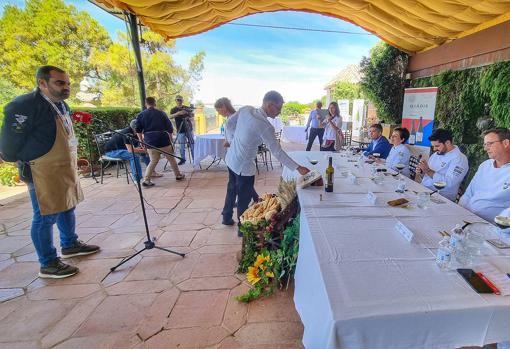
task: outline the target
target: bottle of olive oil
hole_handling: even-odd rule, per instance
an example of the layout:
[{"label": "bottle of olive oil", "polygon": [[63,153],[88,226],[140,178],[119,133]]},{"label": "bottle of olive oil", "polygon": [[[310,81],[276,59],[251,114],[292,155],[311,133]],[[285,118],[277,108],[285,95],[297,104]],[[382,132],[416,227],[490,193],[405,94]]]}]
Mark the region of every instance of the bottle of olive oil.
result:
[{"label": "bottle of olive oil", "polygon": [[332,165],[332,158],[330,155],[329,160],[329,164],[327,168],[326,169],[326,178],[325,191],[328,192],[333,192],[334,178],[334,168]]}]

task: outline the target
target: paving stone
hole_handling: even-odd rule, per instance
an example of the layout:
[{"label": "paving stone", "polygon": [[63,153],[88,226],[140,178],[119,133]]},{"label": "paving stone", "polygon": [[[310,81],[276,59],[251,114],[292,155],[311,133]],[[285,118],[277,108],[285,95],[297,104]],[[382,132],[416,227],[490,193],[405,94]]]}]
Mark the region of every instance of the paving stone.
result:
[{"label": "paving stone", "polygon": [[55,323],[65,316],[74,305],[75,301],[66,300],[64,301],[54,301],[31,301],[25,302],[14,310],[5,318],[0,321],[0,327],[1,341],[8,342],[12,342],[21,340],[25,341],[36,340],[40,339]]},{"label": "paving stone", "polygon": [[182,349],[201,348],[212,346],[219,343],[219,342],[230,334],[223,328],[218,326],[214,327],[202,328],[186,328],[165,330],[153,336],[147,341],[145,346],[146,348],[157,349],[178,348]]},{"label": "paving stone", "polygon": [[248,304],[241,302],[237,301],[236,297],[246,293],[249,289],[248,285],[242,284],[231,290],[229,295],[227,305],[224,316],[223,321],[223,326],[227,329],[232,333],[236,332],[239,328],[245,324],[247,319]]},{"label": "paving stone", "polygon": [[232,227],[233,228],[227,228],[215,229],[211,231],[210,237],[207,243],[211,245],[218,244],[235,244],[242,245],[242,238],[238,237],[237,234],[236,228]]},{"label": "paving stone", "polygon": [[153,257],[143,257],[141,261],[131,270],[125,281],[142,280],[168,279],[169,276],[176,264],[179,263],[182,257],[175,255],[167,254],[163,256]]},{"label": "paving stone", "polygon": [[110,268],[120,262],[121,259],[84,259],[82,256],[77,258],[73,258],[68,263],[78,266],[80,270],[78,274],[69,278],[59,280],[59,285],[65,285],[88,284],[99,283],[110,272]]},{"label": "paving stone", "polygon": [[225,245],[207,245],[199,248],[198,251],[201,254],[208,254],[227,253],[236,253],[240,251],[241,251],[241,244],[227,244]]},{"label": "paving stone", "polygon": [[127,332],[117,332],[113,334],[106,334],[78,337],[73,337],[52,348],[55,349],[81,349],[102,348],[107,349],[128,348],[132,348],[140,343],[140,339],[134,334]]},{"label": "paving stone", "polygon": [[213,290],[211,291],[198,291],[182,292],[169,317],[168,322],[165,328],[175,328],[198,327],[206,328],[220,325],[222,321],[224,311],[227,303],[229,291],[225,290]]},{"label": "paving stone", "polygon": [[49,333],[42,338],[42,343],[44,347],[51,347],[58,343],[63,341],[71,336],[80,326],[83,322],[105,298],[105,294],[98,293],[80,302],[72,309],[53,327]]},{"label": "paving stone", "polygon": [[163,247],[168,246],[189,246],[191,242],[194,238],[197,232],[196,230],[194,231],[183,230],[181,231],[167,231],[162,234],[157,240],[158,245]]},{"label": "paving stone", "polygon": [[119,331],[128,332],[134,331],[138,327],[139,323],[143,320],[145,311],[150,307],[156,296],[155,294],[138,294],[132,295],[108,296],[92,313],[77,332],[75,336],[87,336],[112,333]]},{"label": "paving stone", "polygon": [[19,341],[21,342],[16,342],[0,343],[0,349],[39,349],[39,345],[37,341]]},{"label": "paving stone", "polygon": [[142,294],[159,293],[172,287],[171,281],[165,280],[143,280],[141,281],[128,281],[120,282],[106,288],[105,292],[109,295],[117,295],[138,294]]},{"label": "paving stone", "polygon": [[27,262],[19,262],[11,264],[7,267],[0,271],[0,288],[8,288],[25,287],[27,286],[38,277],[39,267],[39,263]]},{"label": "paving stone", "polygon": [[186,256],[177,262],[175,266],[172,270],[169,277],[171,281],[175,284],[177,284],[189,278],[190,278],[193,269],[199,261],[200,255],[195,252],[191,252],[193,253],[186,254]]},{"label": "paving stone", "polygon": [[7,236],[2,239],[2,243],[0,245],[0,253],[7,253],[9,254],[14,252],[25,246],[31,244],[31,240],[30,237],[26,236]]},{"label": "paving stone", "polygon": [[59,285],[47,286],[36,289],[27,295],[30,300],[43,300],[66,299],[74,299],[86,297],[90,295],[95,292],[99,291],[102,288],[97,284],[80,284],[78,285]]},{"label": "paving stone", "polygon": [[116,214],[114,215],[93,215],[77,222],[78,232],[82,228],[98,228],[110,226],[115,222],[122,218],[123,215]]},{"label": "paving stone", "polygon": [[247,322],[253,322],[278,321],[283,322],[299,322],[300,318],[295,308],[292,288],[289,292],[283,292],[277,291],[271,296],[259,299],[249,303],[248,317]]},{"label": "paving stone", "polygon": [[232,275],[237,270],[238,264],[234,253],[225,253],[223,254],[206,254],[200,255],[200,260],[194,269],[192,275],[193,277],[216,276],[223,276]]},{"label": "paving stone", "polygon": [[212,277],[191,278],[182,282],[178,286],[182,291],[203,290],[211,290],[226,289],[230,290],[239,284],[240,282],[237,278],[230,276],[216,276]]},{"label": "paving stone", "polygon": [[8,288],[6,289],[0,289],[0,303],[3,302],[13,299],[20,296],[24,295],[24,292],[22,288]]},{"label": "paving stone", "polygon": [[163,329],[167,322],[167,319],[175,304],[181,292],[176,288],[171,288],[158,295],[146,313],[144,318],[138,328],[137,333],[144,341]]},{"label": "paving stone", "polygon": [[271,347],[276,344],[287,344],[301,340],[303,333],[303,325],[299,322],[264,322],[262,323],[250,323],[240,328],[240,329],[235,336],[240,343],[244,345],[254,345],[258,344],[271,345]]}]

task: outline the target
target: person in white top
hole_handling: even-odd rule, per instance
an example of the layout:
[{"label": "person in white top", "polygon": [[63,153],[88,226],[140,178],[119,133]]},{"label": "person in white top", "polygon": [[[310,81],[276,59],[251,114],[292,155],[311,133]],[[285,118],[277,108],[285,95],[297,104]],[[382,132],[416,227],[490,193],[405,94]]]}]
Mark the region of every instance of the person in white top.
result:
[{"label": "person in white top", "polygon": [[405,176],[409,177],[409,167],[410,151],[404,143],[409,139],[410,133],[407,128],[398,127],[394,129],[390,138],[390,141],[393,145],[387,158],[385,159],[374,159],[378,163],[385,163],[388,168],[393,170],[398,171],[396,165],[401,164],[405,166],[400,172]]},{"label": "person in white top", "polygon": [[[268,122],[267,117],[274,118],[279,115],[284,102],[282,97],[277,91],[270,91],[265,94],[261,108],[246,106],[239,109],[234,115],[230,116],[226,125],[226,132],[230,146],[225,159],[229,172],[229,180],[235,185],[238,200],[237,213],[238,219],[247,208],[252,195],[256,169],[254,160],[260,144],[264,143],[277,159],[285,166],[292,170],[297,170],[302,176],[310,170],[300,165],[287,155],[276,138],[274,127]],[[226,197],[225,203],[232,203],[232,198]],[[223,212],[230,213],[230,207],[224,207]],[[228,221],[233,218],[224,215],[223,220]],[[227,191],[227,196],[234,194]],[[239,230],[237,235],[241,236]]]},{"label": "person in white top", "polygon": [[[230,200],[234,199],[234,202],[225,202],[224,208],[228,208],[229,212],[223,211],[222,216],[230,217],[230,220],[223,220],[221,224],[228,225],[232,225],[235,223],[232,218],[233,213],[233,209],[236,205],[235,201],[236,199],[236,192],[235,183],[229,180],[227,187],[227,193],[226,197]],[[222,97],[215,102],[214,106],[217,112],[228,120],[230,117],[236,113],[236,111],[231,102],[228,98]],[[225,127],[225,138],[224,147],[228,149],[230,147],[230,143],[228,141],[228,134],[229,130]],[[258,193],[254,189],[252,195],[252,201],[257,202],[259,198]]]},{"label": "person in white top", "polygon": [[328,109],[328,114],[325,120],[322,121],[321,124],[324,128],[324,132],[323,141],[320,148],[321,151],[335,151],[335,148],[340,147],[343,143],[343,135],[341,131],[342,120],[337,102],[330,102]]},{"label": "person in white top", "polygon": [[500,212],[510,207],[510,130],[506,128],[496,128],[484,132],[484,148],[490,158],[480,165],[464,194],[459,201],[459,204],[475,214],[488,221],[493,222],[495,216],[500,214]]},{"label": "person in white top", "polygon": [[467,157],[459,150],[457,146],[453,144],[453,135],[449,130],[443,129],[435,129],[429,138],[435,153],[430,156],[429,161],[421,160],[418,166],[418,170],[422,175],[422,184],[430,189],[435,190],[434,182],[445,182],[446,186],[441,191],[441,195],[452,201],[456,199],[460,184],[466,175],[469,169]]}]

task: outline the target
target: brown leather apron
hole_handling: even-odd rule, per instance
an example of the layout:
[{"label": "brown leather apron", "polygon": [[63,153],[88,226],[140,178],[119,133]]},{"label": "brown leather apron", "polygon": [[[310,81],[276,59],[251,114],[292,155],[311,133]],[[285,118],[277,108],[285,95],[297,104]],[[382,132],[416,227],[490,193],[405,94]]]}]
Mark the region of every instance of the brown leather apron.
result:
[{"label": "brown leather apron", "polygon": [[44,155],[30,162],[31,171],[41,215],[47,215],[62,212],[71,209],[84,199],[78,176],[77,167],[77,150],[76,141],[72,124],[67,112],[66,115],[70,131],[67,131],[61,116],[55,115],[56,127],[56,135],[54,144],[50,151]]}]

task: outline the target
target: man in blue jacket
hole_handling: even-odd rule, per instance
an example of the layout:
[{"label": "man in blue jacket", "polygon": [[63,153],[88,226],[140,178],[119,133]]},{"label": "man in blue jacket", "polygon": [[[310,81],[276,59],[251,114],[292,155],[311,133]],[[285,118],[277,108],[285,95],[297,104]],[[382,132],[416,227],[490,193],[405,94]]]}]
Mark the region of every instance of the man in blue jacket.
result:
[{"label": "man in blue jacket", "polygon": [[362,153],[366,156],[369,156],[375,154],[373,153],[378,153],[380,158],[386,159],[390,151],[392,146],[386,138],[382,134],[383,129],[381,124],[374,124],[369,127],[369,136],[372,140],[369,145],[367,149]]}]

